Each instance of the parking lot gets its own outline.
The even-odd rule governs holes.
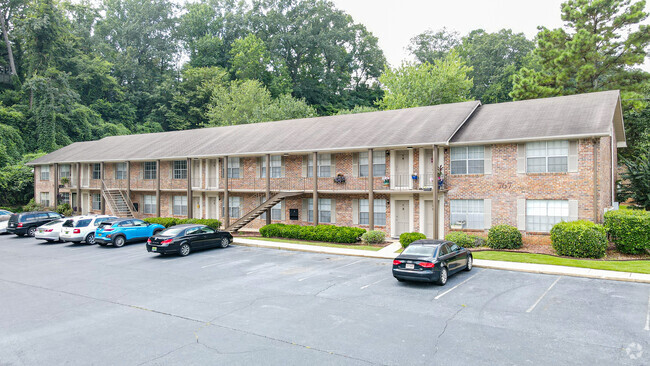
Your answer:
[[[478,268],[452,276],[446,286],[401,283],[391,278],[391,261],[234,246],[194,253],[187,257],[160,256],[145,252],[144,244],[131,244],[121,248],[66,244],[46,244],[33,239],[0,235],[0,365],[89,364],[150,365],[177,364],[361,365],[368,364],[407,365],[457,364],[476,365],[572,364],[577,365],[609,364],[650,365],[650,286],[643,284],[492,270]]]

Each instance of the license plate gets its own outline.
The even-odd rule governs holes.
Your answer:
[[[43,230],[41,229],[39,229],[39,233],[43,233]]]
[[[406,264],[405,267],[407,269],[414,269],[414,264]]]
[[[67,234],[65,235],[69,234],[69,231],[64,231],[64,234]]]
[[[152,251],[157,251],[157,247],[152,247],[152,249],[151,247]]]
[[[96,237],[100,237],[103,235],[101,233],[97,233],[96,236]]]

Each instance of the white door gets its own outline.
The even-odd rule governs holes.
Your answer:
[[[411,177],[409,175],[409,150],[396,150],[395,165],[396,163],[395,172],[396,176],[391,178],[394,182],[394,187],[402,187],[400,188],[409,187]]]
[[[423,161],[424,165],[423,170],[423,176],[420,177],[422,185],[426,187],[432,187],[434,184],[434,172],[433,153],[433,149],[424,149],[424,157]]]
[[[201,160],[192,160],[192,187],[195,188],[201,188],[202,184],[201,183],[202,172],[201,171]]]
[[[209,220],[210,219],[216,219],[217,217],[217,198],[215,197],[208,197],[208,209],[207,211]]]
[[[424,227],[420,230],[426,235],[427,238],[433,238],[433,200],[424,200],[424,210],[423,223]]]
[[[396,200],[395,203],[396,211],[395,215],[396,215],[395,221],[396,225],[395,232],[396,236],[409,231],[410,215],[409,204],[409,200]]]
[[[82,196],[82,214],[87,214],[90,210],[89,194],[87,193],[83,193]]]
[[[209,160],[208,179],[207,186],[210,188],[216,188],[217,186],[217,160],[215,159],[211,159]]]
[[[202,198],[199,196],[194,196],[192,201],[193,207],[193,218],[202,218]]]

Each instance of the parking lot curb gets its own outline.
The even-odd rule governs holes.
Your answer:
[[[650,274],[646,274],[614,271],[552,265],[487,260],[475,259],[474,266],[484,268],[532,273],[578,277],[600,279],[642,283],[650,283]],[[277,242],[273,242],[250,239],[244,239],[235,237],[233,244],[243,246],[316,253],[353,256],[380,259],[393,259],[399,255],[398,253],[389,253],[377,251],[329,247]]]

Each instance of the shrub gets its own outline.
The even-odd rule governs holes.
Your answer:
[[[376,244],[383,243],[385,240],[385,233],[381,231],[368,231],[361,236],[362,241],[365,243],[372,244]]]
[[[23,212],[36,211],[42,211],[47,209],[48,208],[38,203],[37,204],[33,198],[29,201],[29,203],[23,206],[22,209]]]
[[[409,233],[402,233],[400,236],[400,242],[403,248],[405,248],[413,242],[417,240],[424,239],[426,239],[426,235],[416,232],[413,232]]]
[[[641,210],[623,210],[619,209],[605,213],[605,220],[604,227],[610,235],[612,240],[615,244],[618,251],[630,254],[637,254],[645,252],[650,252],[650,212]]]
[[[173,218],[157,217],[148,217],[150,218],[145,218],[144,221],[150,223],[163,225],[166,228],[179,224],[182,219]]]
[[[473,241],[473,247],[482,247],[486,246],[486,242],[485,238],[482,237],[477,235],[469,235],[469,236]]]
[[[265,237],[275,237],[295,239],[342,243],[356,243],[367,230],[358,228],[329,225],[307,226],[278,224],[272,224],[264,226],[260,230],[260,234]]]
[[[518,229],[509,225],[504,224],[491,227],[488,233],[487,246],[494,249],[514,249],[522,247],[522,236]]]
[[[474,239],[464,232],[460,231],[453,231],[446,235],[445,238],[446,240],[451,241],[460,246],[464,248],[470,248],[474,246]]]
[[[219,220],[215,219],[187,219],[186,218],[185,223],[192,224],[196,224],[205,225],[214,229],[217,230],[221,227],[222,223]]]
[[[555,224],[551,230],[551,241],[554,249],[558,255],[585,258],[600,258],[605,255],[607,245],[606,230],[601,226],[585,220],[568,222],[562,222]]]
[[[56,212],[65,216],[68,217],[68,216],[72,216],[73,212],[72,208],[68,203],[64,203],[59,205],[56,207]]]

